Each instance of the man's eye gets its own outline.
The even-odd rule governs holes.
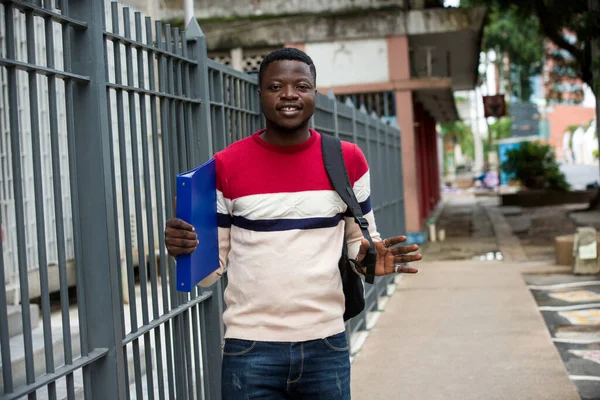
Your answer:
[[[282,87],[279,85],[271,85],[269,88],[272,90],[278,90]]]
[[[299,85],[298,88],[302,90],[307,90],[309,89],[308,85]]]

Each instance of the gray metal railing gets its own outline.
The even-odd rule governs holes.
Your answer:
[[[259,107],[256,78],[207,59],[206,39],[196,22],[185,32],[157,23],[114,2],[108,8],[100,1],[46,1],[0,0],[0,75],[2,82],[0,94],[0,225],[9,237],[0,242],[0,399],[34,398],[139,399],[219,399],[225,279],[208,289],[197,288],[187,295],[174,289],[175,265],[165,252],[163,232],[165,221],[174,215],[175,175],[207,160],[215,152],[259,129],[264,122]],[[349,104],[338,103],[331,95],[319,95],[312,125],[323,134],[332,134],[360,145],[370,163],[374,211],[383,236],[404,232],[400,130]],[[368,311],[375,310],[392,277],[367,285]],[[367,311],[347,324],[349,335],[365,327]],[[12,219],[8,230],[5,219]]]

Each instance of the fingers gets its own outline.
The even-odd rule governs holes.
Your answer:
[[[169,254],[174,257],[183,254],[191,254],[196,248],[199,243],[197,235],[194,231],[193,226],[180,219],[175,218],[167,221],[165,232],[165,243]]]
[[[166,234],[165,239],[165,243],[168,247],[170,246],[175,247],[188,248],[195,249],[199,242],[197,239],[190,239],[180,238],[168,236]]]
[[[170,245],[171,246],[167,246],[168,253],[172,256],[176,256],[181,255],[190,254],[194,252],[196,248],[196,246],[190,247],[182,247]]]
[[[419,261],[423,258],[421,254],[418,254],[414,255],[407,255],[395,256],[393,261],[397,264],[403,263],[407,263]]]
[[[400,243],[402,243],[406,241],[407,239],[407,237],[402,235],[403,236],[398,236],[390,238],[386,238],[383,242],[384,242],[385,246],[389,248]]]
[[[398,267],[398,273],[404,273],[413,274],[418,273],[418,269],[417,269],[413,267],[405,266],[402,266]]]
[[[193,231],[195,230],[193,226],[190,224],[178,218],[173,218],[169,220],[168,220],[165,227],[169,228],[180,229],[190,231],[194,232]]]
[[[357,255],[357,259],[359,262],[363,260],[367,253],[370,247],[368,240],[364,239],[362,239],[358,254]]]
[[[415,244],[407,246],[400,246],[390,250],[395,256],[405,254],[411,253],[419,250],[419,246]]]

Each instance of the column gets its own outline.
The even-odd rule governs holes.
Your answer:
[[[402,158],[402,171],[404,182],[406,232],[418,232],[421,227],[419,207],[420,190],[418,181],[417,150],[414,126],[415,122],[412,95],[412,91],[399,90],[395,92],[396,104],[396,115],[398,124],[401,130]],[[410,56],[407,36],[392,36],[387,39],[389,78],[391,82],[410,78]]]

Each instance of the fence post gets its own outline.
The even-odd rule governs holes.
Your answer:
[[[338,102],[333,91],[330,88],[327,93],[327,97],[332,101],[333,105],[333,114],[332,116],[334,124],[334,133],[335,137],[339,138],[339,131],[338,110]]]
[[[88,365],[90,375],[87,381],[93,399],[126,399],[125,367],[122,340],[123,328],[121,318],[122,306],[120,302],[119,285],[120,274],[118,266],[115,211],[110,155],[110,141],[108,120],[104,36],[104,12],[103,1],[69,1],[70,8],[69,17],[87,22],[87,30],[72,32],[72,46],[65,45],[65,52],[71,52],[72,67],[74,73],[89,77],[89,84],[73,84],[73,132],[69,132],[72,143],[70,156],[75,164],[76,175],[71,177],[77,189],[73,193],[76,202],[75,209],[79,217],[74,223],[74,237],[80,258],[76,260],[78,280],[78,298],[81,320],[82,356],[86,356],[85,351],[108,349],[107,355]]]
[[[352,108],[352,130],[353,140],[355,144],[356,142],[357,137],[356,118],[356,108],[353,102],[348,98],[347,98],[345,102],[348,106]]]
[[[200,304],[201,309],[200,316],[201,340],[203,363],[203,374],[205,393],[205,399],[221,400],[221,377],[222,357],[221,350],[222,330],[221,315],[222,309],[221,282],[218,282],[209,289],[202,289],[203,293],[211,292],[212,296]],[[195,133],[199,135],[196,141],[198,148],[194,153],[199,154],[200,160],[193,160],[197,162],[204,162],[213,156],[212,130],[211,125],[209,81],[207,61],[207,51],[206,38],[196,19],[191,19],[186,31],[187,40],[191,56],[199,63],[192,77],[193,91],[202,101],[198,128],[193,132],[188,132],[191,136]]]
[[[210,112],[210,100],[208,76],[206,37],[196,19],[192,18],[186,29],[186,37],[190,56],[196,60],[198,64],[191,78],[194,94],[200,97],[201,102],[200,111],[200,119],[198,129],[194,132],[186,132],[191,135],[197,134],[198,136],[196,144],[200,160],[192,160],[195,162],[203,162],[209,159],[213,154],[213,149]]]

